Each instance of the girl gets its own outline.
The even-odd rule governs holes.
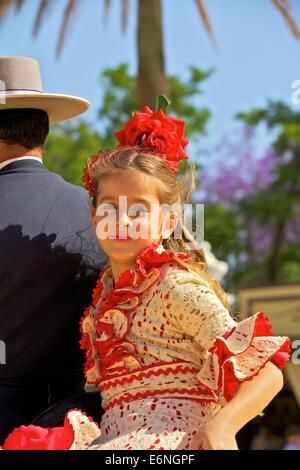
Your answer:
[[[121,132],[115,134],[121,145],[116,149],[100,153],[91,159],[85,171],[84,179],[93,201],[92,220],[101,246],[111,261],[100,275],[93,296],[92,304],[85,310],[81,325],[81,346],[86,352],[85,374],[88,382],[98,385],[102,398],[102,405],[105,411],[101,421],[101,435],[88,448],[92,450],[117,449],[137,450],[146,449],[237,449],[235,436],[239,429],[261,412],[283,386],[282,369],[289,356],[289,338],[275,336],[266,316],[261,311],[238,323],[230,314],[226,295],[218,284],[207,274],[205,257],[182,223],[180,206],[188,194],[184,184],[177,179],[178,162],[187,158],[185,152],[184,123],[174,118],[166,116],[161,109],[154,113],[146,106],[141,113],[136,113]],[[190,174],[193,188],[193,169]]]
[[[275,336],[266,316],[261,311],[237,324],[230,314],[225,294],[220,287],[206,272],[205,258],[201,249],[188,250],[190,239],[178,213],[171,208],[179,208],[183,187],[177,179],[178,161],[186,159],[183,122],[165,115],[162,109],[155,113],[145,106],[142,113],[136,113],[121,132],[115,134],[121,145],[115,150],[100,153],[91,160],[85,172],[85,181],[93,200],[93,222],[101,247],[110,258],[110,265],[101,274],[93,296],[93,303],[86,311],[81,324],[82,346],[86,351],[86,376],[89,383],[98,384],[105,412],[101,422],[101,436],[89,449],[237,449],[235,435],[242,426],[262,411],[283,386],[281,369],[288,358],[289,338]],[[182,239],[174,237],[174,230],[180,224],[182,229]],[[121,201],[124,196],[131,212],[122,206]],[[168,218],[162,208],[164,204],[170,208]],[[157,221],[153,222],[154,208],[158,214]],[[154,226],[158,229],[156,234],[150,233]]]

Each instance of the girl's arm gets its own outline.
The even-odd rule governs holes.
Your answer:
[[[196,376],[201,387],[205,387],[215,394],[216,400],[223,408],[203,426],[199,430],[199,434],[192,443],[192,449],[198,448],[213,449],[237,449],[235,435],[245,424],[262,411],[282,387],[283,379],[281,371],[289,357],[289,338],[275,335],[268,319],[263,312],[259,312],[239,322],[235,321],[205,280],[188,272],[180,273],[173,279],[171,275],[166,279],[164,296],[165,302],[165,308],[170,320],[178,329],[191,336],[198,345],[205,351],[203,364]]]
[[[283,376],[281,371],[276,365],[271,362],[267,362],[264,368],[260,371],[258,375],[247,381],[241,383],[235,396],[201,428],[190,444],[190,449],[221,450],[238,450],[235,435],[242,427],[261,412],[281,389],[283,386]]]

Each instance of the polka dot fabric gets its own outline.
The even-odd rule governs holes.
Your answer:
[[[87,450],[189,450],[189,445],[191,440],[202,424],[210,418],[219,408],[216,404],[205,405],[196,401],[172,398],[159,398],[155,398],[136,400],[127,404],[122,404],[112,407],[103,415],[101,424],[102,434]]]

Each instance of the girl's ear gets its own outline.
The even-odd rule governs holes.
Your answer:
[[[178,213],[175,211],[171,211],[163,218],[162,233],[162,238],[165,239],[169,238],[170,236],[174,231],[176,227],[178,220]]]
[[[91,216],[92,220],[92,222],[94,230],[96,230],[97,222],[96,210],[93,206],[90,211]]]

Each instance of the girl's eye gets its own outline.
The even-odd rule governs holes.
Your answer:
[[[105,216],[114,212],[117,211],[117,208],[110,204],[106,204],[108,205],[101,205],[101,207],[99,209],[99,215],[104,216]]]
[[[147,214],[148,212],[147,208],[143,206],[134,206],[134,208],[132,210],[132,215],[135,216],[143,216]]]
[[[138,206],[136,209],[135,207],[136,211],[143,212],[147,212],[147,208],[143,206]]]

